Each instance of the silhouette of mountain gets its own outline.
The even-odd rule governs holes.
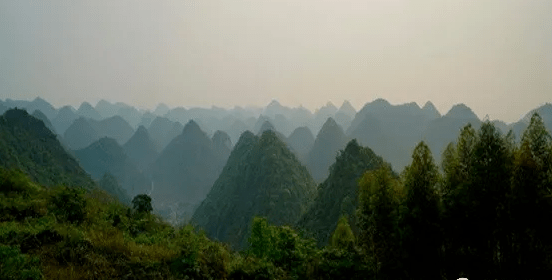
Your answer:
[[[125,205],[130,206],[131,204],[131,199],[126,191],[123,189],[115,176],[109,172],[106,172],[98,182],[99,187],[104,190],[116,198]]]
[[[84,148],[88,146],[100,138],[100,136],[94,127],[90,123],[88,120],[83,117],[77,119],[68,127],[63,136],[65,144],[72,150],[76,150]]]
[[[239,119],[236,119],[225,131],[228,133],[232,140],[232,143],[236,143],[242,133],[250,129],[250,127],[246,125],[247,124],[243,121]]]
[[[163,116],[168,113],[170,109],[169,108],[168,106],[162,103],[159,103],[153,113],[158,116]]]
[[[81,168],[76,160],[70,155],[66,151],[59,142],[55,134],[44,125],[44,122],[28,114],[25,110],[15,109],[10,109],[3,114],[0,118],[0,166],[7,168],[16,168],[21,170],[27,174],[31,179],[40,184],[47,186],[65,185],[82,187],[90,189],[96,185],[85,171]]]
[[[45,125],[49,130],[55,134],[57,134],[55,129],[50,121],[45,114],[44,114],[39,110],[35,110],[32,115],[34,117],[38,119],[43,121]]]
[[[120,107],[107,101],[103,99],[98,102],[94,108],[100,114],[102,118],[103,119],[112,117],[116,115]]]
[[[342,128],[336,123],[334,119],[330,117],[324,124],[317,135],[312,148],[308,155],[307,162],[307,166],[313,177],[316,182],[322,182],[328,175],[330,165],[335,161],[338,151],[344,147],[347,142],[347,137],[344,133]]]
[[[90,103],[86,102],[83,102],[78,109],[76,113],[77,115],[90,119],[97,120],[101,120],[102,118],[102,116],[92,107]]]
[[[117,103],[120,107],[118,111],[117,110],[117,115],[121,116],[129,125],[133,128],[137,127],[141,120],[142,116],[142,115],[135,107],[127,105],[123,103]]]
[[[58,112],[56,116],[52,121],[52,123],[58,134],[63,135],[65,132],[74,121],[79,118],[79,117],[71,106],[64,106],[58,110]]]
[[[140,126],[134,134],[123,146],[125,152],[128,156],[140,170],[144,170],[157,159],[158,153],[154,143],[151,139],[147,130],[144,126]]]
[[[152,165],[149,172],[151,176],[155,188],[151,195],[155,202],[155,205],[159,208],[168,208],[176,205],[181,202],[187,204],[186,213],[177,213],[181,215],[187,214],[189,218],[193,212],[194,208],[204,199],[221,171],[226,159],[221,157],[217,152],[210,138],[203,132],[195,121],[190,120],[183,129],[182,133],[172,140],[161,153],[158,158]]]
[[[163,117],[158,117],[153,120],[148,129],[149,134],[152,140],[155,144],[158,152],[160,152],[177,136],[182,133],[184,127],[181,123],[172,121],[167,118]]]
[[[314,145],[315,139],[312,133],[308,127],[297,127],[291,134],[287,139],[287,143],[292,151],[296,154],[297,157],[301,162],[306,163],[306,157]]]
[[[267,218],[270,223],[277,225],[294,224],[308,208],[316,190],[316,185],[308,172],[272,130],[266,130],[260,138],[248,131],[244,132],[235,146],[221,174],[214,184],[207,197],[195,212],[191,222],[206,230],[210,237],[230,244],[235,248],[244,248],[251,229],[251,221],[254,216],[262,216]]]
[[[100,137],[107,137],[115,139],[121,145],[127,142],[134,133],[134,129],[120,116],[117,115],[112,117],[98,121],[91,120],[89,121],[92,126],[97,132]]]
[[[82,166],[95,180],[99,180],[108,172],[112,174],[126,191],[132,196],[145,192],[150,189],[151,184],[144,174],[139,171],[132,161],[128,158],[123,149],[114,139],[108,137],[104,137],[85,148],[74,151],[75,154]]]
[[[229,135],[226,132],[218,130],[219,131],[216,131],[212,138],[213,146],[214,144],[214,149],[217,154],[220,157],[226,161],[229,156],[232,149],[232,142]]]
[[[298,222],[298,226],[304,228],[313,235],[320,245],[327,245],[329,239],[332,233],[335,229],[339,219],[342,215],[346,215],[354,232],[359,233],[356,224],[356,211],[358,204],[358,181],[366,171],[377,169],[384,163],[383,159],[375,154],[371,149],[360,146],[354,138],[346,145],[345,149],[341,150],[336,158],[336,161],[332,164],[328,178],[319,186],[317,195],[312,206]]]

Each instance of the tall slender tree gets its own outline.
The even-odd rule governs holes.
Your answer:
[[[436,166],[430,150],[424,142],[420,142],[413,151],[412,162],[405,170],[403,176],[406,195],[404,203],[404,211],[401,215],[401,226],[403,230],[402,243],[406,258],[404,261],[407,278],[412,279],[440,279],[441,255],[441,231],[440,222],[439,199],[437,191],[438,184],[440,180],[440,175]]]

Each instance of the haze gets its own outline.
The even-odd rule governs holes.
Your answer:
[[[251,105],[263,106],[275,99],[288,106],[304,106],[312,110],[331,100],[337,105],[348,99],[358,110],[365,103],[381,97],[395,104],[414,101],[421,105],[430,99],[443,114],[457,103],[466,103],[481,118],[488,114],[490,118],[513,122],[532,109],[552,99],[552,1],[502,0],[466,0],[458,1],[428,0],[411,1],[403,0],[343,0],[193,1],[107,1],[25,1],[0,1],[0,98],[29,99],[40,96],[58,106],[69,104],[76,106],[85,100],[94,104],[101,99],[120,101],[143,108],[152,108],[161,101],[172,107],[180,106],[227,107]]]

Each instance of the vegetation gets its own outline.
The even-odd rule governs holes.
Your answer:
[[[213,189],[219,198],[210,195],[204,204],[206,233],[189,225],[174,228],[152,213],[151,198],[147,195],[138,195],[132,201],[132,208],[123,204],[103,190],[67,184],[72,178],[42,179],[31,174],[46,174],[14,166],[0,169],[0,279],[456,279],[462,277],[470,279],[537,279],[552,272],[552,231],[548,225],[552,217],[552,139],[538,114],[534,114],[518,144],[512,134],[503,135],[487,120],[477,130],[468,124],[462,129],[456,142],[446,146],[439,169],[427,144],[421,141],[414,149],[411,162],[399,176],[381,158],[369,156],[371,151],[351,141],[338,156],[329,177],[358,189],[354,212],[343,212],[346,207],[334,208],[332,199],[318,200],[322,207],[338,213],[336,223],[328,235],[328,246],[316,246],[319,242],[282,220],[307,209],[315,189],[306,171],[273,132],[267,131],[259,138],[250,133],[244,133],[233,151],[223,173],[233,171],[219,178]],[[244,244],[236,252],[227,244],[209,239],[206,234],[233,231],[240,232]],[[362,158],[354,155],[364,155],[374,164],[362,168]],[[322,183],[318,196],[332,194]],[[338,195],[339,187],[333,186],[334,199],[345,197]],[[229,215],[206,215],[217,209]],[[350,182],[361,168],[356,185]],[[238,212],[244,201],[254,201]],[[218,227],[225,222],[236,227]],[[339,205],[348,205],[340,200]]]

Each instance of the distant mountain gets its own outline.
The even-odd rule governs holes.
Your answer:
[[[511,124],[510,128],[512,129],[516,137],[516,141],[520,141],[524,131],[528,126],[530,122],[532,115],[537,111],[541,117],[543,121],[545,126],[549,132],[552,132],[552,103],[547,103],[537,108],[532,110],[525,115],[521,120],[516,123]]]
[[[416,145],[422,140],[423,133],[431,122],[439,117],[439,113],[430,102],[426,103],[422,109],[414,102],[397,105],[392,105],[387,101],[383,99],[377,99],[370,103],[367,103],[356,115],[347,131],[347,135],[352,138],[356,138],[360,144],[369,147],[384,158],[391,163],[396,170],[401,170],[409,163],[411,152]]]
[[[342,215],[346,215],[353,230],[353,232],[358,233],[356,225],[356,216],[355,212],[358,205],[358,181],[366,171],[377,169],[384,163],[383,159],[375,154],[371,149],[362,147],[353,139],[346,145],[345,149],[341,150],[335,161],[330,168],[330,173],[327,179],[319,186],[316,198],[312,206],[298,222],[298,226],[313,234],[319,245],[327,245],[329,239],[336,226],[339,219]]]
[[[469,123],[477,130],[482,123],[469,107],[463,104],[456,104],[443,117],[433,120],[428,124],[426,129],[423,133],[423,139],[427,144],[431,150],[437,162],[440,162],[442,153],[448,144],[456,140],[462,128]]]
[[[116,115],[120,107],[107,101],[103,99],[98,102],[94,108],[100,114],[102,118],[103,119],[112,117]]]
[[[119,107],[120,107],[118,111],[117,110],[117,115],[121,116],[132,128],[136,128],[140,122],[142,117],[142,113],[139,112],[135,107],[127,105],[123,103],[118,103]]]
[[[167,118],[163,117],[156,117],[151,123],[148,129],[149,134],[151,138],[157,147],[157,151],[161,152],[175,137],[182,133],[184,127],[181,123],[172,121]]]
[[[46,127],[55,134],[57,134],[55,129],[50,121],[46,115],[44,114],[39,110],[35,110],[32,114],[32,116],[38,119],[43,121]]]
[[[27,110],[30,114],[36,110],[40,110],[48,119],[52,120],[56,116],[57,112],[55,108],[49,103],[43,99],[37,96],[33,101],[21,100],[15,100],[7,99],[4,105],[6,109],[13,108],[23,109]]]
[[[168,113],[170,109],[169,108],[168,106],[162,103],[159,103],[153,113],[158,116],[163,116]]]
[[[4,105],[4,104],[0,99],[0,114],[4,114],[6,110],[7,111],[9,109],[8,107]]]
[[[348,101],[344,101],[344,102],[337,112],[335,113],[334,118],[335,120],[342,128],[347,129],[350,125],[356,113],[356,111]]]
[[[301,162],[305,163],[307,155],[314,145],[315,139],[312,133],[308,127],[297,127],[291,134],[287,139],[287,143],[291,149],[296,155]]]
[[[100,136],[94,127],[90,123],[86,118],[80,117],[73,122],[65,131],[63,136],[64,142],[70,149],[75,150],[84,148],[88,146],[100,138]]]
[[[71,106],[64,106],[58,110],[58,112],[56,116],[53,120],[51,120],[53,125],[55,128],[58,134],[63,135],[65,132],[74,121],[80,117],[76,114]]]
[[[337,124],[333,118],[328,118],[317,135],[312,148],[307,157],[307,166],[313,177],[316,182],[322,182],[328,175],[330,165],[334,162],[339,150],[343,149],[348,140],[342,128]]]
[[[78,109],[76,113],[77,115],[90,119],[97,120],[101,120],[102,118],[102,116],[92,107],[90,103],[86,102],[83,102]]]
[[[156,208],[166,208],[171,207],[181,202],[187,203],[189,207],[186,210],[190,217],[194,209],[203,200],[209,191],[222,169],[226,160],[216,151],[213,143],[209,137],[203,132],[195,121],[190,120],[183,129],[182,133],[172,140],[161,153],[158,158],[152,165],[149,171],[154,185],[154,189],[151,195],[155,202]]]
[[[126,191],[131,196],[148,191],[151,187],[151,183],[137,168],[132,161],[128,158],[123,149],[113,138],[103,137],[86,148],[78,150],[74,152],[82,167],[96,180],[99,180],[108,172],[112,174]]]
[[[242,133],[252,128],[248,127],[245,122],[239,119],[236,119],[228,128],[224,129],[229,135],[231,138],[233,143],[236,143]]]
[[[272,130],[266,130],[260,138],[248,131],[244,132],[235,146],[222,172],[214,184],[207,197],[195,212],[191,222],[206,230],[208,236],[227,243],[238,250],[245,247],[250,230],[252,218],[256,216],[266,217],[270,223],[277,225],[293,225],[309,207],[316,190],[316,185],[305,167],[301,165],[295,156],[277,136]]]
[[[157,149],[154,143],[150,137],[148,131],[144,126],[140,126],[134,134],[123,146],[124,151],[140,170],[145,170],[150,165],[157,159],[158,155]]]
[[[212,140],[214,147],[215,152],[225,161],[229,156],[232,149],[232,142],[229,135],[226,132],[218,130],[219,131],[216,131],[212,138]]]
[[[48,129],[44,124],[44,122],[28,114],[25,110],[16,109],[12,109],[5,112],[0,118],[0,166],[7,168],[17,168],[28,174],[31,179],[40,184],[47,186],[63,185],[84,187],[89,189],[95,187],[95,184],[90,177],[79,165],[77,161],[70,155],[65,150],[59,142],[55,134]]]
[[[311,124],[310,128],[313,133],[318,133],[323,125],[329,117],[334,118],[335,115],[338,111],[338,109],[333,103],[329,102],[327,104],[323,106],[319,109],[315,111],[314,115],[314,119]]]
[[[123,189],[115,176],[109,172],[106,172],[98,182],[99,187],[104,190],[116,198],[125,205],[130,206],[131,204],[131,199],[127,192]]]
[[[134,133],[134,130],[128,122],[120,116],[117,115],[100,121],[90,120],[89,121],[92,126],[97,132],[100,137],[107,137],[115,139],[121,146],[125,143],[131,138]]]

